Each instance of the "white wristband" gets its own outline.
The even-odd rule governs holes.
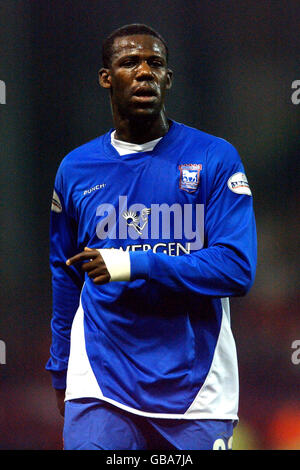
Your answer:
[[[111,277],[109,282],[118,281],[130,281],[130,257],[129,252],[120,249],[108,248],[98,250],[102,257],[106,265],[106,267]]]

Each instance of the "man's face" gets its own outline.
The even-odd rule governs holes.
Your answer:
[[[167,67],[165,47],[159,39],[149,35],[134,35],[116,38],[114,42],[113,54],[111,60],[111,65],[104,74],[100,72],[100,84],[106,88],[110,88],[113,111],[119,113],[122,117],[152,116],[158,115],[163,108],[166,90],[171,87],[172,79],[172,73]]]

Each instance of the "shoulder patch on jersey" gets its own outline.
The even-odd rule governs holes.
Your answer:
[[[183,165],[179,165],[180,175],[179,188],[188,192],[195,192],[199,184],[200,178],[200,172],[202,169],[202,164],[181,164]]]
[[[229,189],[233,192],[237,194],[243,194],[251,196],[252,195],[247,178],[245,174],[240,172],[236,172],[238,173],[233,174],[228,180],[227,184]]]
[[[63,212],[62,211],[62,206],[59,198],[55,190],[54,189],[52,199],[51,210],[57,213]]]

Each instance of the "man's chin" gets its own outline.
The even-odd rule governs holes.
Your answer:
[[[137,118],[135,119],[141,118],[139,119],[146,118],[154,118],[159,116],[161,111],[162,110],[155,108],[157,107],[149,106],[137,106],[135,107],[130,107],[129,113],[128,117],[133,119]]]

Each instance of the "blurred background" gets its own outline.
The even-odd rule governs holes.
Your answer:
[[[6,104],[0,104],[0,212],[1,280],[0,339],[6,346],[6,364],[0,363],[0,449],[62,449],[62,419],[58,413],[49,375],[44,370],[50,347],[51,292],[49,264],[48,235],[49,214],[54,178],[60,161],[70,150],[107,131],[112,125],[108,96],[98,85],[97,72],[101,65],[101,43],[113,29],[128,23],[143,22],[157,29],[169,42],[170,64],[175,76],[174,85],[167,102],[169,117],[228,140],[237,148],[242,158],[253,193],[258,232],[258,266],[255,284],[247,297],[231,300],[232,326],[237,344],[240,372],[240,423],[235,432],[234,449],[300,449],[300,353],[292,358],[292,343],[300,338],[299,299],[299,188],[298,184],[300,145],[300,93],[293,95],[292,83],[300,78],[300,1],[245,1],[140,0],[124,1],[42,0],[0,0],[0,79],[6,84]]]

